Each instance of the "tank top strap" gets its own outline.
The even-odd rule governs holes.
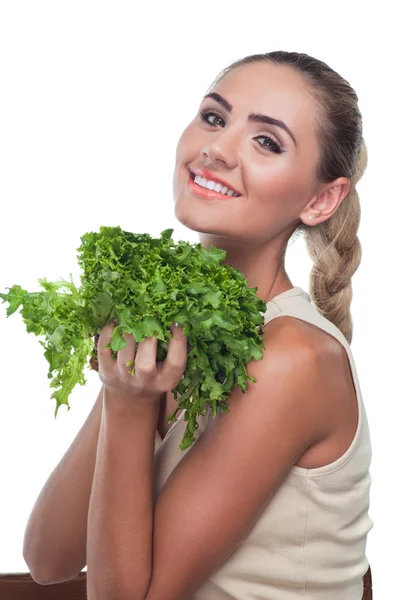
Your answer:
[[[297,299],[304,297],[311,303],[311,297],[299,286],[294,286],[271,299],[266,305],[266,310],[264,314],[264,326],[270,321],[277,316],[280,316],[287,311],[292,312],[290,313],[301,311],[301,308],[304,307],[303,301],[297,302]],[[287,316],[295,316],[294,314]]]
[[[264,316],[264,326],[275,318],[285,316],[291,316],[307,322],[325,331],[342,343],[348,353],[350,346],[342,332],[330,321],[319,312],[312,302],[310,295],[303,290],[300,286],[295,286],[272,298],[267,304]]]

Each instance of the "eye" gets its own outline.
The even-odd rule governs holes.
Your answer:
[[[275,153],[279,154],[283,152],[282,148],[281,147],[271,135],[270,135],[264,134],[266,135],[256,136],[258,137],[255,139],[263,138],[267,140],[271,146],[269,147],[272,148]],[[265,149],[269,148],[263,144],[261,144]]]
[[[214,123],[210,123],[209,119],[208,121],[208,116],[214,116],[221,120],[222,121],[223,121],[222,117],[220,117],[217,113],[210,111],[200,111],[200,115],[202,120],[206,123],[210,125],[214,125]]]
[[[255,137],[255,139],[263,138],[268,141],[269,146],[265,145],[267,144],[260,143],[260,145],[264,150],[271,151],[277,154],[284,152],[281,146],[273,136],[269,134],[265,134]],[[203,122],[211,126],[216,126],[216,122],[210,122],[209,117],[216,117],[216,121],[217,120],[224,122],[223,118],[214,111],[200,111],[200,116]]]

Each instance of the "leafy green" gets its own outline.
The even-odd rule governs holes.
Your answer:
[[[180,448],[184,450],[195,442],[194,432],[198,427],[196,415],[206,415],[206,404],[211,407],[214,419],[218,409],[228,413],[226,401],[232,388],[236,383],[245,393],[248,380],[256,381],[247,374],[245,366],[251,359],[260,360],[264,346],[262,332],[266,302],[255,295],[258,288],[250,288],[242,272],[222,263],[227,252],[212,246],[207,251],[200,243],[174,242],[171,237],[174,229],[165,229],[159,238],[124,231],[119,227],[100,226],[100,233],[89,232],[83,235],[78,249],[78,262],[83,271],[79,289],[70,281],[47,282],[45,278],[38,280],[44,291],[30,293],[14,284],[7,294],[0,294],[3,302],[8,301],[7,318],[23,305],[20,311],[28,332],[46,338],[41,344],[45,349],[44,355],[49,364],[50,388],[57,388],[50,397],[56,400],[55,419],[60,405],[65,404],[70,411],[68,397],[76,384],[85,385],[84,370],[88,357],[93,359],[95,355],[92,338],[112,319],[118,319],[109,346],[113,351],[113,358],[127,343],[121,335],[132,333],[138,343],[154,335],[158,337],[157,362],[166,358],[173,321],[183,325],[190,349],[184,374],[179,384],[173,390],[175,401],[179,397],[177,409],[169,416],[169,422],[176,421],[176,412],[186,408],[185,417],[187,425]],[[129,363],[134,372],[134,360]]]

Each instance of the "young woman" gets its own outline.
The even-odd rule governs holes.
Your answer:
[[[229,412],[198,417],[197,443],[183,452],[179,447],[186,425],[184,410],[173,425],[167,421],[177,404],[171,391],[181,379],[186,364],[187,339],[182,330],[175,327],[165,362],[156,364],[157,338],[149,338],[137,345],[132,335],[115,362],[106,346],[112,336],[113,323],[103,328],[98,343],[99,376],[102,381],[96,427],[91,425],[91,480],[86,479],[84,500],[79,505],[79,538],[65,538],[71,576],[87,563],[88,599],[207,600],[296,600],[302,597],[311,600],[362,599],[362,579],[367,570],[366,541],[373,522],[368,513],[369,506],[371,446],[367,419],[352,353],[351,278],[360,264],[361,248],[357,234],[361,209],[355,187],[367,164],[357,95],[347,82],[323,62],[304,54],[280,51],[246,57],[223,70],[201,102],[199,112],[184,131],[178,143],[173,184],[176,217],[185,226],[199,233],[202,245],[226,249],[226,263],[242,271],[251,287],[258,287],[257,295],[266,301],[263,359],[248,363],[247,370],[257,383],[249,383],[246,396],[235,386],[228,401]],[[283,262],[289,240],[302,232],[314,264],[310,280],[310,295],[290,281]],[[41,582],[57,581],[56,564],[67,566],[60,549]],[[136,354],[136,373],[133,378],[125,365]]]

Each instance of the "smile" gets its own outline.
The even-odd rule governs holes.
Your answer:
[[[188,187],[191,192],[200,198],[209,199],[216,199],[231,200],[235,198],[241,195],[218,182],[201,177],[190,172],[188,180]]]

